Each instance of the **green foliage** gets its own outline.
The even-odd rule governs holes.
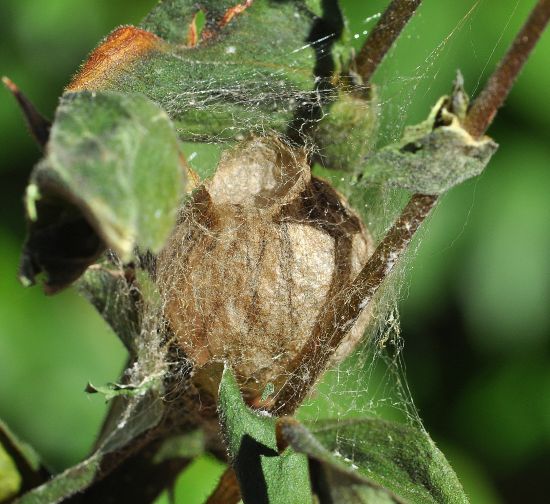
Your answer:
[[[42,504],[46,503],[55,504],[61,502],[65,499],[77,493],[82,491],[92,483],[100,467],[100,455],[96,454],[83,462],[71,468],[44,484],[32,490],[21,497],[18,501],[19,504]]]
[[[277,420],[262,412],[255,412],[245,405],[237,383],[230,369],[226,366],[221,381],[219,395],[219,411],[228,447],[243,493],[244,502],[311,502],[310,488],[322,502],[355,503],[434,503],[464,504],[468,501],[453,470],[425,431],[404,425],[371,418],[363,418],[342,422],[337,421],[315,422],[309,430],[294,419],[287,417]],[[343,445],[339,439],[353,439],[353,443]],[[305,463],[304,457],[298,454],[306,455],[309,463]]]
[[[65,95],[58,109],[51,133],[46,156],[34,169],[27,193],[27,210],[30,221],[29,237],[23,255],[21,275],[28,282],[34,282],[35,277],[41,270],[47,274],[47,290],[54,291],[76,279],[99,255],[105,247],[112,248],[125,262],[130,260],[136,247],[144,250],[159,251],[175,223],[176,211],[183,191],[183,171],[180,163],[178,142],[173,128],[166,114],[155,104],[142,96],[109,92],[101,93],[84,92]]]
[[[158,426],[165,412],[165,404],[162,398],[164,387],[162,379],[164,375],[164,365],[161,352],[155,350],[159,344],[155,333],[140,334],[140,309],[143,297],[152,306],[156,299],[148,297],[146,287],[136,296],[124,274],[105,264],[88,270],[79,281],[79,287],[126,344],[131,356],[132,372],[124,375],[125,383],[113,383],[98,387],[88,384],[85,392],[102,394],[106,401],[111,401],[111,408],[97,437],[94,451],[88,458],[39,486],[35,485],[20,499],[23,504],[60,502],[78,493],[84,492],[97,481],[103,461],[125,456],[135,448],[145,433]],[[160,446],[154,460],[147,461],[151,466],[160,465],[167,461],[195,456],[203,452],[203,442],[201,434],[173,437],[166,440],[166,444]]]
[[[295,450],[308,455],[321,463],[322,468],[321,477],[328,479],[327,484],[320,483],[319,487],[331,489],[338,480],[336,473],[343,473],[354,481],[354,486],[365,486],[391,502],[438,503],[467,503],[468,501],[456,476],[449,464],[425,431],[402,424],[373,418],[363,418],[346,421],[327,421],[313,423],[310,431],[296,422],[281,420],[281,429],[285,438]],[[337,489],[339,495],[347,495],[347,501],[336,500],[336,502],[354,502],[353,497],[355,490],[346,489],[347,482]],[[350,439],[354,442],[343,443],[338,439]]]
[[[226,367],[223,372],[219,392],[219,406],[220,418],[232,463],[240,483],[244,503],[297,504],[306,504],[312,502],[306,457],[291,450],[286,450],[282,454],[278,454],[274,418],[269,415],[253,411],[246,406],[235,378],[230,368]]]
[[[163,109],[177,122],[179,138],[211,141],[232,140],[252,131],[286,131],[296,112],[296,100],[313,103],[312,48],[304,48],[297,57],[292,49],[304,41],[315,19],[304,5],[321,14],[320,2],[313,0],[304,2],[260,3],[220,35],[223,44],[206,43],[193,49],[174,46],[186,42],[182,24],[188,25],[196,13],[196,2],[163,1],[141,25],[164,38],[168,44],[132,64],[131,70],[115,74],[104,87],[131,94],[105,92],[66,94],[58,111],[46,159],[37,167],[27,193],[27,208],[32,227],[22,271],[31,282],[41,268],[49,275],[48,286],[51,292],[73,281],[107,247],[113,248],[126,262],[133,258],[134,248],[159,250],[173,224],[182,186],[178,141]],[[370,420],[350,424],[349,437],[355,437],[353,453],[341,453],[359,465],[355,472],[333,456],[336,434],[332,425],[317,426],[310,432],[298,424],[288,423],[286,437],[292,448],[278,453],[274,419],[257,414],[245,406],[234,378],[226,371],[220,391],[220,409],[228,444],[247,502],[258,502],[266,495],[270,502],[311,502],[310,481],[317,490],[337,502],[401,502],[388,488],[414,502],[464,502],[463,492],[447,462],[424,433],[401,426]],[[472,147],[460,129],[436,131],[432,122],[407,131],[402,141],[382,152],[378,160],[386,176],[407,189],[438,194],[482,170],[496,146],[488,140],[463,156],[465,148]],[[108,429],[101,447],[91,458],[29,494],[25,502],[56,502],[92,484],[103,456],[125,448],[146,430],[157,424],[162,413],[160,380],[147,381],[152,369],[145,370],[145,381],[103,389],[106,394],[130,392],[130,399],[135,399],[124,412],[124,429]],[[141,322],[127,279],[102,268],[88,271],[79,286],[131,350],[137,355],[135,341]],[[343,127],[349,124],[371,142],[372,117],[355,116],[354,105],[366,105],[342,94],[321,127],[325,152],[337,169],[355,169],[371,145],[354,138],[353,145],[363,147],[356,152],[342,152]],[[56,261],[66,268],[69,257],[40,255],[52,252],[45,244],[52,239],[51,230],[64,234],[73,223],[91,239],[82,262],[68,274],[53,268]],[[204,441],[192,435],[170,440],[158,454],[159,460],[201,454]],[[210,27],[233,2],[204,2]],[[322,475],[307,473],[306,457],[295,452],[302,452],[322,468]],[[265,38],[277,34],[280,45],[263,52]],[[207,101],[196,108],[193,95],[203,88]],[[231,54],[248,55],[239,65],[230,61]],[[331,127],[339,129],[339,141],[330,138]],[[413,160],[406,148],[411,144],[417,149]],[[162,106],[157,106],[134,92],[144,94]],[[346,425],[338,424],[338,433],[346,435]],[[268,68],[269,63],[274,63],[276,77]],[[261,479],[252,481],[250,474],[259,474]],[[160,117],[161,128],[152,122]],[[155,187],[155,180],[167,186]]]
[[[139,436],[158,424],[162,416],[163,410],[156,390],[148,388],[140,393],[132,394],[124,405],[121,412],[113,418],[108,418],[98,444],[98,448],[88,458],[28,492],[18,501],[22,504],[40,504],[61,502],[78,493],[83,492],[96,481],[100,473],[101,465],[106,457],[115,457],[132,448]],[[117,399],[125,397],[117,395]]]
[[[306,454],[310,460],[311,476],[313,486],[318,497],[321,502],[336,502],[344,504],[352,503],[365,504],[377,504],[390,503],[399,504],[403,502],[396,494],[376,483],[371,477],[370,473],[368,478],[356,471],[357,467],[348,466],[329,451],[302,425],[290,418],[282,418],[278,423],[282,439],[298,452]]]
[[[462,88],[462,77],[458,76],[459,83],[455,85],[455,91],[451,97],[445,96],[440,99],[431,111],[428,118],[420,124],[406,127],[402,139],[395,144],[389,145],[381,149],[368,159],[364,174],[366,178],[377,179],[402,187],[410,191],[425,194],[440,194],[465,181],[482,173],[498,146],[489,138],[474,139],[461,125],[465,116],[468,100]]]
[[[237,5],[231,0],[201,2],[200,7],[206,14],[206,25],[212,32],[213,40],[199,41],[195,47],[186,46],[187,30],[199,8],[199,4],[192,0],[162,1],[139,26],[162,37],[163,43],[130,64],[130,69],[122,72],[116,68],[97,84],[102,89],[143,93],[164,108],[176,124],[181,139],[198,141],[233,141],[237,138],[266,130],[287,131],[299,103],[314,108],[318,99],[314,84],[315,73],[320,67],[316,63],[315,47],[307,43],[313,26],[317,19],[302,0],[275,2],[260,0],[225,26],[218,26],[226,10]],[[327,65],[329,60],[325,57],[323,65]]]
[[[22,479],[12,459],[3,447],[4,446],[0,445],[0,503],[18,494],[21,486]]]

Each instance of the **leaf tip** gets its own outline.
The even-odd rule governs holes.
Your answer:
[[[25,96],[14,82],[6,76],[2,76],[2,81],[5,86],[12,94],[16,100],[24,116],[26,122],[31,134],[39,145],[41,147],[45,146],[49,138],[49,134],[52,123],[41,115],[29,99]]]
[[[25,287],[25,288],[33,286],[35,282],[34,281],[34,280],[23,274],[22,274],[20,275],[19,276],[19,280],[23,287]]]
[[[71,92],[99,89],[112,75],[146,54],[161,47],[163,43],[162,39],[148,31],[131,26],[122,26],[113,31],[91,54],[80,70],[64,91]]]
[[[88,382],[84,390],[85,393],[90,394],[94,394],[98,393],[98,389],[89,382]]]
[[[5,86],[8,90],[14,94],[18,93],[19,89],[13,81],[6,76],[2,76],[2,81]]]

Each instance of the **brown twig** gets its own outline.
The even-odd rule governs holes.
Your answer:
[[[488,129],[498,110],[503,104],[521,70],[548,23],[550,18],[550,0],[539,0],[532,12],[498,67],[489,79],[484,89],[474,101],[469,111],[465,124],[465,128],[473,137],[480,137]]]
[[[370,302],[377,291],[394,267],[401,254],[405,251],[415,233],[435,204],[437,196],[417,194],[413,196],[395,223],[380,243],[367,263],[348,288],[342,289],[332,302],[330,307],[316,325],[312,337],[301,351],[294,364],[294,372],[276,397],[273,409],[277,415],[293,413],[324,370],[331,356],[355,322],[363,310]]]
[[[241,499],[240,487],[237,478],[236,474],[233,468],[229,467],[222,475],[216,488],[207,500],[205,504],[237,504]]]
[[[365,42],[361,50],[355,60],[356,72],[363,78],[363,83],[367,84],[378,67],[420,4],[422,0],[393,0],[385,11],[375,27]]]
[[[45,146],[48,140],[51,126],[51,122],[49,121],[40,114],[32,103],[8,77],[2,77],[2,81],[6,87],[13,95],[17,101],[22,111],[27,123],[30,132],[41,148]]]
[[[437,202],[438,197],[434,195],[414,194],[411,199],[373,254],[356,278],[336,296],[331,306],[319,321],[309,342],[303,349],[292,366],[293,372],[278,394],[271,409],[278,415],[291,414],[302,402],[325,369],[333,353],[357,319],[362,310],[366,308],[403,253],[407,248],[412,238]],[[472,107],[466,119],[466,129],[474,136],[478,137],[484,134],[511,89],[512,85],[549,20],[550,14],[550,0],[539,0],[531,15],[513,43],[501,64],[490,78],[486,87]]]

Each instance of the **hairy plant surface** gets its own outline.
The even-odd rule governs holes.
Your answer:
[[[445,191],[483,171],[498,145],[484,134],[550,16],[550,1],[541,0],[482,95],[470,104],[459,73],[450,94],[439,99],[424,122],[406,128],[400,140],[376,149],[379,116],[384,112],[370,78],[419,5],[421,0],[393,0],[357,56],[346,48],[346,21],[336,0],[222,0],[162,0],[138,26],[119,27],[99,44],[66,88],[51,125],[9,79],[4,80],[21,105],[32,133],[45,151],[32,173],[24,200],[29,229],[21,260],[20,279],[29,286],[42,276],[45,291],[51,294],[74,284],[108,322],[129,352],[128,366],[117,383],[87,387],[87,393],[102,393],[112,404],[90,456],[52,479],[34,456],[0,424],[0,502],[153,502],[194,458],[205,451],[228,463],[228,469],[207,502],[338,503],[468,502],[457,476],[422,426],[397,365],[401,349],[393,300],[385,300],[400,278],[394,272],[415,233]],[[327,369],[348,365],[363,351],[361,361],[373,376],[378,362],[387,363],[386,373],[393,374],[407,421],[399,423],[358,413],[352,418],[325,418],[321,421],[297,421],[304,402],[312,401]],[[222,154],[217,166],[199,173],[192,169],[185,141],[214,145]],[[328,182],[338,177],[338,190]]]

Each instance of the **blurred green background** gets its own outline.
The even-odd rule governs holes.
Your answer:
[[[546,33],[490,133],[502,146],[484,174],[447,194],[422,231],[417,254],[412,258],[401,305],[408,381],[426,427],[454,465],[473,503],[546,502],[550,457],[550,207],[550,33]],[[52,468],[61,469],[81,459],[89,449],[106,407],[101,399],[83,394],[88,380],[99,385],[116,378],[124,362],[124,349],[93,309],[71,290],[47,299],[38,288],[23,289],[16,280],[18,257],[25,231],[21,199],[27,178],[40,153],[28,135],[15,104],[7,91],[0,90],[1,169],[0,179],[0,416],[23,438],[35,446]],[[435,100],[448,90],[457,68],[463,71],[468,91],[478,91],[528,14],[535,0],[426,0],[375,78],[380,87],[385,118],[383,129],[386,138],[396,137],[401,126],[422,120]],[[2,0],[0,7],[0,72],[15,81],[45,114],[51,117],[63,88],[91,48],[116,25],[137,23],[154,1],[90,0]],[[203,457],[181,479],[177,495],[191,486],[195,489],[177,502],[200,502],[222,469],[220,464]],[[358,47],[376,21],[367,19],[382,11],[387,2],[376,0],[343,0]]]

